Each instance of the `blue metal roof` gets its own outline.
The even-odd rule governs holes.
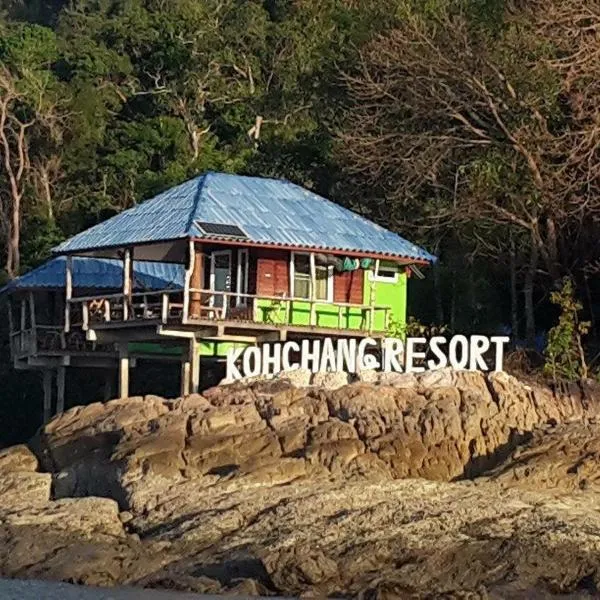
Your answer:
[[[73,257],[73,288],[98,288],[121,289],[123,282],[123,262],[115,259]],[[179,264],[133,261],[134,290],[159,290],[171,288],[182,288],[184,281],[184,266]],[[0,294],[23,289],[60,288],[65,287],[66,257],[60,256],[47,262],[20,277],[13,280],[1,289]]]
[[[436,258],[416,245],[343,207],[288,181],[217,173],[207,173],[168,190],[73,237],[55,248],[55,253],[76,253],[99,249],[190,237],[216,240],[217,236],[204,234],[195,223],[199,221],[239,226],[247,234],[249,243],[338,251],[348,251],[407,258],[431,262]]]

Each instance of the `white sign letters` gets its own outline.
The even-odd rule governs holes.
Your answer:
[[[227,379],[232,380],[261,375],[265,376],[296,369],[304,369],[313,372],[343,371],[357,373],[363,370],[380,370],[386,372],[419,372],[444,368],[449,366],[458,370],[488,370],[501,371],[503,366],[504,346],[510,339],[505,336],[491,336],[473,335],[469,337],[457,335],[449,339],[442,336],[435,336],[428,340],[424,338],[408,338],[404,340],[388,337],[380,341],[371,338],[334,340],[330,338],[293,341],[234,349],[227,354]]]

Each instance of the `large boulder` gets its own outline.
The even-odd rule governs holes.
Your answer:
[[[25,446],[0,452],[0,576],[50,578],[105,585],[135,583],[145,586],[213,593],[303,594],[372,597],[532,597],[534,589],[545,595],[597,590],[600,529],[596,466],[600,448],[598,389],[590,384],[553,389],[500,374],[463,373],[448,370],[422,374],[369,374],[348,385],[296,386],[286,377],[236,383],[172,401],[150,396],[79,407],[60,415],[40,431],[34,445],[45,473],[36,472],[37,462]]]
[[[54,473],[54,489],[57,497],[96,495],[117,499],[122,509],[142,510],[155,505],[158,497],[171,487],[192,478],[213,475],[220,477],[252,477],[256,481],[285,481],[309,474],[327,473],[348,478],[361,477],[368,473],[370,479],[417,477],[446,481],[463,477],[472,478],[497,466],[539,426],[596,416],[600,407],[600,394],[592,386],[578,386],[557,393],[544,386],[524,383],[504,373],[457,372],[448,369],[420,374],[376,374],[376,383],[358,381],[353,384],[299,387],[284,377],[218,386],[198,395],[170,402],[152,395],[75,408],[54,419],[39,432],[38,453],[45,468]]]

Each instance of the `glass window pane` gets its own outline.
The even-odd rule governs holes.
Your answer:
[[[310,298],[310,278],[302,275],[296,275],[294,278],[294,296],[298,298]]]
[[[302,273],[300,274],[310,275],[310,263],[309,256],[304,254],[294,254],[294,269],[296,273]]]
[[[317,266],[316,269],[316,299],[323,300],[328,300],[328,281],[329,271],[327,267]]]

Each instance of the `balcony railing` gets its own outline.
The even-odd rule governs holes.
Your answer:
[[[282,326],[303,326],[371,332],[375,329],[388,329],[391,307],[340,302],[330,303],[322,300],[288,297],[284,295],[257,295],[201,289],[190,289],[186,295],[182,290],[166,290],[132,294],[128,296],[121,293],[98,296],[77,297],[69,300],[67,314],[68,329],[76,324],[86,330],[96,325],[104,325],[151,321],[163,324],[192,324],[202,321],[234,321],[243,324]]]
[[[36,325],[35,327],[12,332],[10,336],[10,345],[11,353],[14,358],[20,359],[32,356],[43,355],[83,353],[94,351],[114,352],[114,348],[105,346],[86,340],[85,332],[78,327],[66,333],[63,326]]]

